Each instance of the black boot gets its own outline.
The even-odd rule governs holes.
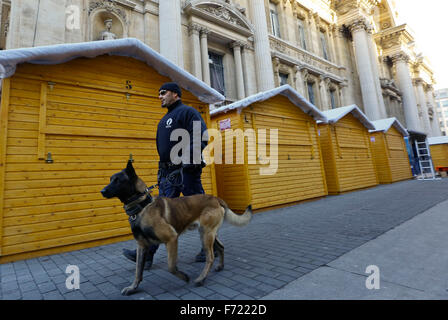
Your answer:
[[[133,250],[123,249],[123,255],[128,259],[134,262],[136,262],[136,250]],[[146,258],[144,269],[148,271],[151,267],[153,263],[154,252],[148,252]]]

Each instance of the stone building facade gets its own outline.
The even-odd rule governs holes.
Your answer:
[[[438,118],[440,123],[440,127],[442,134],[442,135],[447,136],[448,134],[448,88],[444,88],[446,89],[441,89],[436,91],[436,110]]]
[[[409,129],[433,136],[440,135],[439,123],[435,109],[433,72],[427,60],[416,52],[415,39],[407,25],[397,25],[393,1],[379,0],[4,0],[0,0],[1,20],[0,48],[5,49],[128,37],[137,38],[225,95],[228,104],[258,92],[288,83],[322,110],[353,104],[358,105],[372,121],[394,116]]]

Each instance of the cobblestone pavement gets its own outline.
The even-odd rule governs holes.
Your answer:
[[[297,279],[313,270],[330,262],[443,201],[448,199],[448,178],[437,181],[423,181],[411,180],[388,185],[381,185],[373,188],[325,198],[288,207],[255,214],[250,224],[242,229],[224,223],[218,235],[225,245],[225,269],[219,273],[211,271],[203,287],[195,287],[192,282],[187,284],[170,274],[167,270],[165,246],[161,246],[155,257],[152,269],[144,272],[144,279],[140,285],[138,293],[128,297],[121,296],[120,290],[132,282],[135,270],[134,264],[121,256],[122,249],[135,247],[134,241],[130,241],[0,265],[0,300],[36,299],[65,300],[132,299],[165,300],[179,299],[184,300],[206,299],[210,300],[259,299]],[[193,262],[200,248],[198,233],[190,230],[180,238],[178,268],[187,273],[193,279],[201,272],[203,264]],[[66,280],[69,275],[65,273],[67,265],[77,265],[80,271],[80,290],[70,290],[66,288]]]

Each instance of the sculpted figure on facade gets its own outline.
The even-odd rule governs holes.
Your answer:
[[[106,29],[101,32],[100,35],[99,39],[102,40],[113,40],[117,38],[115,34],[111,31],[112,25],[112,19],[106,19],[104,22],[105,27]]]

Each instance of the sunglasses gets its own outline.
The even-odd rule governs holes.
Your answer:
[[[164,96],[167,92],[167,90],[160,90],[159,92],[159,96]]]

